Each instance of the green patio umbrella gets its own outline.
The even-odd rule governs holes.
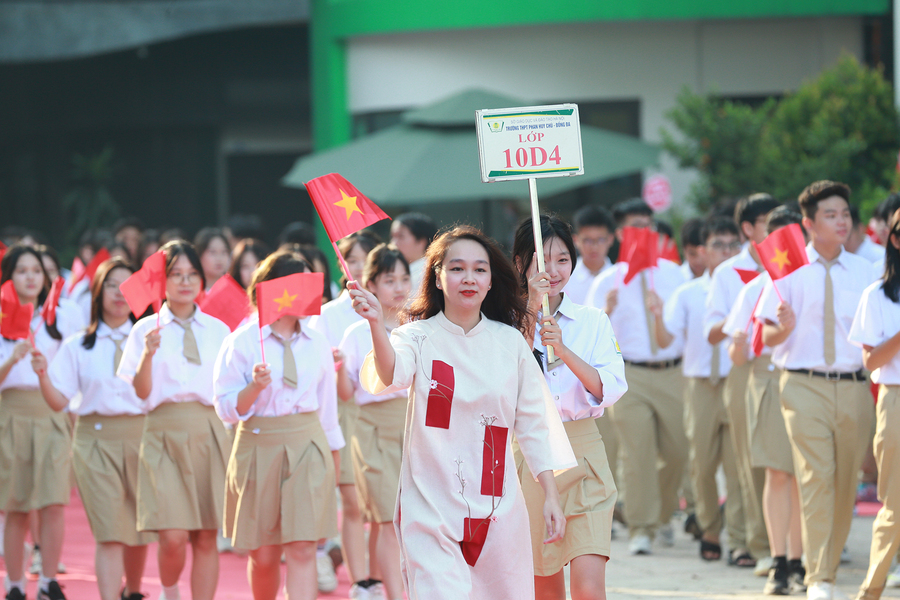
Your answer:
[[[286,186],[302,188],[309,179],[337,171],[376,203],[387,205],[422,204],[455,201],[474,201],[501,198],[528,198],[528,181],[481,183],[475,123],[475,109],[529,106],[525,101],[472,89],[423,108],[404,113],[400,124],[358,139],[339,147],[300,158],[282,181]],[[546,178],[538,183],[541,198],[612,178],[631,174],[658,163],[660,148],[631,137],[582,125],[582,141],[585,173],[581,176]]]

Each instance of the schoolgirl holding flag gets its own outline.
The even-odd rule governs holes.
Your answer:
[[[143,403],[136,395],[133,387],[115,375],[125,341],[135,320],[118,287],[134,271],[123,258],[114,258],[99,265],[91,285],[91,322],[82,335],[73,335],[64,341],[48,370],[45,356],[35,357],[42,394],[50,407],[57,411],[67,409],[78,416],[73,442],[73,466],[81,497],[96,541],[95,567],[100,596],[104,600],[142,600],[141,585],[148,545],[156,536],[136,531],[136,504],[138,457],[145,416]]]
[[[324,279],[321,274],[310,274],[309,265],[289,252],[277,252],[264,260],[252,277],[249,295],[252,304],[258,308],[259,320],[240,327],[225,339],[215,367],[215,403],[221,419],[237,425],[234,449],[228,463],[224,531],[236,548],[249,550],[248,578],[255,600],[274,600],[281,586],[280,567],[282,553],[287,561],[286,595],[293,600],[313,600],[317,597],[316,540],[337,534],[335,475],[344,441],[338,423],[333,361],[330,346],[322,334],[300,324],[300,317],[318,312]]]
[[[40,544],[43,558],[37,598],[57,600],[66,598],[55,578],[62,547],[64,528],[64,507],[70,498],[70,432],[66,414],[52,410],[41,396],[38,374],[55,355],[64,336],[78,330],[82,324],[79,312],[72,304],[55,307],[45,323],[41,310],[49,294],[50,284],[39,253],[31,247],[16,244],[7,250],[0,264],[0,294],[3,316],[0,328],[3,338],[0,342],[0,509],[7,511],[3,549],[7,572],[5,584],[7,600],[23,600],[25,596],[24,559],[23,554],[29,511],[37,509],[41,524]],[[32,358],[30,365],[22,360],[30,354]]]
[[[141,442],[138,481],[137,519],[139,531],[156,531],[159,536],[158,562],[164,600],[180,599],[178,582],[185,564],[187,543],[191,543],[193,556],[191,587],[193,600],[213,600],[218,579],[219,561],[216,545],[216,533],[221,521],[228,440],[224,427],[213,409],[213,366],[222,343],[230,331],[227,325],[201,311],[194,301],[205,285],[200,258],[188,242],[178,240],[167,243],[162,249],[163,264],[158,271],[146,266],[132,277],[145,280],[164,288],[166,301],[158,314],[141,319],[129,333],[117,374],[131,383],[148,412]],[[123,291],[132,290],[130,277],[121,287]]]

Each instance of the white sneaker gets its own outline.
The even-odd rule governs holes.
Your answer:
[[[367,588],[361,588],[358,584],[354,583],[350,588],[348,598],[351,600],[371,600],[371,597]]]
[[[368,588],[369,600],[387,600],[386,592],[383,583],[378,582],[374,584]]]
[[[29,573],[33,575],[40,575],[42,572],[42,559],[41,552],[39,548],[35,547],[32,551],[31,559],[31,563],[29,569]]]
[[[338,583],[334,568],[333,562],[329,556],[326,554],[317,557],[317,576],[318,590],[323,593],[329,593],[334,591],[337,587]]]
[[[769,556],[758,559],[753,571],[755,576],[762,577],[767,577],[769,571],[774,565],[774,557]]]
[[[629,554],[634,555],[647,555],[651,553],[651,541],[648,535],[637,535],[632,537],[629,543]]]
[[[898,564],[888,575],[886,582],[886,587],[896,588],[900,587],[900,564]]]
[[[817,582],[810,585],[807,590],[807,600],[835,600],[834,591],[834,585],[828,582]]]
[[[674,536],[674,530],[671,524],[666,524],[659,529],[659,537],[661,545],[665,547],[673,547],[675,543]]]

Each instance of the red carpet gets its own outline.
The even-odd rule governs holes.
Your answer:
[[[80,498],[73,491],[72,500],[66,511],[66,529],[62,560],[67,568],[67,574],[58,577],[68,600],[81,600],[99,597],[94,574],[94,559],[95,543]],[[216,599],[253,600],[246,577],[246,559],[229,553],[220,554],[220,573]],[[143,593],[149,594],[149,600],[156,600],[161,591],[156,560],[156,545],[152,544],[148,553]],[[347,600],[349,590],[346,569],[338,568],[339,586],[333,594],[320,594],[320,598]],[[189,579],[191,557],[188,549],[188,561],[181,579],[180,588],[182,599],[191,599]],[[29,577],[27,594],[32,600],[37,594],[37,580]],[[0,576],[6,576],[5,564],[0,557]]]

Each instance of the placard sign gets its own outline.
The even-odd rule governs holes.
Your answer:
[[[552,105],[497,109],[476,110],[476,122],[482,178],[484,182],[580,175],[584,173],[578,105],[572,104]]]

